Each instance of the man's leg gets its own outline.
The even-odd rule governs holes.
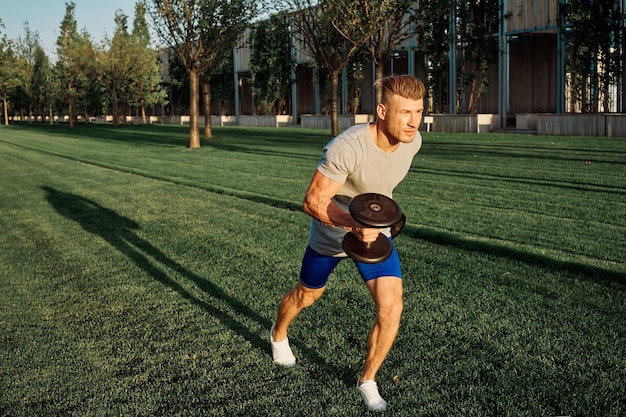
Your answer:
[[[286,339],[287,335],[287,329],[292,322],[303,309],[312,305],[323,294],[325,287],[313,289],[306,287],[299,281],[295,287],[284,296],[280,303],[277,316],[277,319],[272,332],[272,339],[276,342],[280,342]]]
[[[366,285],[375,303],[377,311],[377,316],[369,335],[364,370],[357,383],[357,387],[363,398],[366,405],[373,411],[384,411],[388,405],[380,395],[375,380],[376,374],[391,348],[398,332],[403,307],[402,296],[402,278],[391,276],[386,276],[366,281]]]
[[[294,366],[296,363],[296,359],[291,350],[287,336],[287,328],[302,310],[312,304],[321,296],[324,291],[324,287],[317,289],[312,289],[305,287],[300,281],[294,288],[284,296],[280,304],[276,324],[270,329],[270,338],[273,361],[277,364],[284,366]]]
[[[377,315],[368,339],[367,352],[364,369],[358,383],[361,383],[367,380],[375,380],[376,374],[391,348],[398,333],[403,308],[402,283],[402,279],[395,277],[382,277],[365,282],[376,306]]]
[[[317,253],[309,245],[305,252],[302,262],[299,280],[295,287],[284,296],[280,303],[276,322],[271,332],[271,338],[273,342],[281,342],[287,338],[287,329],[292,322],[303,309],[313,304],[324,292],[329,276],[342,258],[327,256]]]

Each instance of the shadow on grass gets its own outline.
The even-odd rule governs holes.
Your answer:
[[[272,360],[269,341],[269,329],[273,323],[237,299],[225,293],[222,289],[181,265],[145,239],[138,236],[139,225],[134,221],[89,199],[70,193],[60,191],[50,187],[45,186],[41,188],[47,193],[46,198],[51,205],[59,214],[79,224],[85,231],[101,237],[121,253],[130,259],[154,279],[179,293],[182,297],[220,320],[224,325],[250,342],[253,347],[262,351],[268,361]],[[347,384],[353,384],[355,370],[348,368],[339,369],[335,366],[329,364],[314,350],[307,347],[304,343],[292,342],[299,350],[330,375],[334,375]],[[203,300],[196,297],[161,270],[159,266],[167,267],[189,280],[211,297],[227,303],[231,311],[220,309]],[[253,332],[237,320],[238,315],[254,321],[268,331],[262,335]]]
[[[447,177],[454,177],[466,180],[476,180],[486,182],[520,184],[529,185],[535,187],[541,187],[560,188],[568,190],[605,193],[621,195],[626,195],[626,188],[619,186],[615,186],[598,183],[576,181],[554,180],[550,179],[526,177],[519,175],[509,175],[486,173],[465,172],[461,171],[441,170],[421,168],[411,168],[410,172],[418,176],[422,174],[437,175]]]
[[[18,123],[14,125],[21,130],[27,130],[42,133],[51,136],[57,136],[75,138],[86,138],[131,144],[152,146],[179,147],[189,147],[189,126],[156,124],[144,125],[120,125],[117,129],[110,124],[96,123],[80,124],[70,129],[67,123],[43,124]],[[213,128],[213,138],[209,139],[201,138],[201,147],[213,147],[236,152],[250,151],[254,152],[253,148],[280,148],[286,145],[290,148],[301,150],[305,153],[310,153],[317,158],[322,146],[330,139],[323,131],[312,131],[296,128],[265,128],[230,126],[225,127],[218,126]],[[303,154],[293,154],[301,157]]]
[[[569,146],[563,149],[559,149],[552,146],[531,145],[520,139],[520,145],[514,145],[503,143],[483,142],[478,138],[476,142],[466,143],[455,141],[438,140],[427,141],[424,146],[430,155],[448,160],[467,159],[478,156],[485,157],[511,158],[516,159],[523,158],[540,161],[544,160],[553,161],[578,162],[590,159],[596,162],[603,162],[621,165],[626,165],[625,152],[618,149],[597,149],[591,146],[584,147],[580,146]]]
[[[606,282],[618,284],[622,289],[626,289],[626,273],[601,268],[579,262],[564,261],[498,244],[467,239],[457,234],[444,231],[435,230],[427,227],[406,225],[402,233],[412,238],[427,241],[435,244],[449,246],[469,251],[491,254],[502,257],[549,269],[554,271],[581,275],[595,282]]]
[[[86,124],[80,123],[74,128],[69,128],[68,123],[40,124],[19,123],[14,125],[21,130],[32,131],[45,134],[49,136],[57,136],[69,138],[86,138],[133,144],[140,144],[152,146],[183,147],[188,146],[189,140],[189,130],[176,125],[121,125],[118,129],[109,124],[94,123]]]

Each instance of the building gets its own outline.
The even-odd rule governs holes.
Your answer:
[[[566,50],[569,41],[568,22],[564,22],[561,11],[568,4],[568,0],[498,0],[498,30],[490,35],[497,40],[497,59],[490,68],[488,74],[488,87],[477,102],[471,113],[496,115],[491,127],[516,127],[520,115],[559,114],[578,110],[573,106],[566,106],[573,91],[568,91],[566,67]],[[321,115],[326,112],[313,60],[297,45],[292,54],[294,59],[291,113],[297,121],[307,114]],[[415,37],[410,37],[405,44],[398,47],[396,52],[386,65],[385,74],[398,73],[411,73],[423,79],[427,78],[429,56],[420,46]],[[249,62],[250,50],[244,38],[242,46],[234,51],[235,71],[234,82],[239,93],[236,102],[236,116],[254,113]],[[614,46],[621,56],[621,77],[613,81],[606,104],[600,111],[624,113],[624,98],[625,94],[624,71],[626,61],[623,51],[623,43],[626,26],[624,15],[626,0],[614,0],[611,4],[620,14],[621,33]],[[467,113],[465,104],[470,98],[468,89],[458,85],[458,65],[449,65],[447,77],[447,111],[441,111],[450,115]],[[364,64],[363,69],[363,79],[358,113],[373,114],[375,106],[373,89],[374,75],[374,65]],[[463,40],[454,33],[455,25],[451,25],[448,38],[444,41],[447,45],[449,63],[458,62],[458,57],[463,51]],[[353,112],[347,104],[347,70],[343,71],[340,113],[347,114]],[[447,17],[452,23],[456,18],[452,11]],[[470,71],[466,65],[461,71]]]

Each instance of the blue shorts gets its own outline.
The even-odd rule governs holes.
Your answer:
[[[308,246],[305,252],[300,273],[300,281],[306,288],[318,289],[326,286],[329,276],[335,268],[346,257],[338,257],[328,256],[320,254]],[[392,276],[402,278],[399,256],[394,245],[392,243],[392,255],[386,260],[379,263],[371,264],[354,261],[355,264],[364,282],[384,276]]]

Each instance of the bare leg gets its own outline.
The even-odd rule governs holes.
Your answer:
[[[318,289],[311,289],[304,286],[299,281],[295,287],[284,296],[280,303],[276,322],[273,330],[272,337],[275,342],[282,342],[287,336],[287,329],[292,322],[304,308],[311,306],[324,292],[325,287]]]
[[[359,384],[367,380],[375,380],[376,374],[391,348],[394,342],[398,332],[403,308],[402,291],[402,279],[395,277],[382,277],[377,279],[366,282],[367,287],[371,294],[377,309],[377,316],[368,338],[367,353],[363,372],[359,380]]]

